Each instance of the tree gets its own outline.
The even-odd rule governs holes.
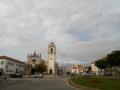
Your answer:
[[[91,72],[91,66],[89,66],[87,71],[86,72],[86,73]]]
[[[35,72],[38,72],[42,73],[46,71],[47,71],[47,67],[43,62],[39,64],[38,64],[35,69]]]
[[[117,67],[120,67],[120,50],[116,50],[118,51],[112,51],[112,53],[107,55],[108,59],[107,57],[107,61],[109,65],[111,68],[112,74],[116,76],[119,76],[120,74],[120,69]]]
[[[118,51],[113,51],[112,53],[107,55],[108,58],[107,59],[108,63],[111,67],[116,66],[120,66],[120,50],[116,50]]]
[[[105,69],[107,66],[107,60],[98,60],[97,62],[96,60],[95,66],[96,66],[101,69]]]

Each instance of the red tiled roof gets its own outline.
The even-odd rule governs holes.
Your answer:
[[[84,68],[88,68],[88,66],[78,64],[76,65],[75,65],[71,68],[73,69]]]
[[[80,68],[88,68],[88,66],[80,65]]]
[[[84,66],[82,65],[80,65],[80,68],[84,68]]]
[[[0,56],[0,59],[8,59],[14,61],[25,64],[26,63],[19,60],[15,59],[14,59],[10,57],[6,56]]]
[[[98,60],[105,60],[109,57],[104,57],[100,59]]]
[[[109,57],[105,56],[107,57],[104,57],[98,60],[105,60]],[[99,61],[97,60],[93,62],[90,64],[96,63],[94,62]]]

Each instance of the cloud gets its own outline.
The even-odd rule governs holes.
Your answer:
[[[7,55],[11,57],[20,59],[24,61],[28,60],[27,59],[27,54],[29,53],[33,53],[35,49],[36,50],[40,53],[44,55],[42,55],[43,59],[48,59],[47,54],[48,44],[53,41],[56,45],[57,49],[57,56],[56,58],[58,62],[61,62],[61,54],[65,52],[67,54],[64,56],[65,60],[67,59],[71,60],[71,63],[90,63],[95,60],[105,56],[109,53],[110,53],[114,50],[116,50],[120,49],[120,42],[119,44],[120,38],[120,29],[119,31],[120,26],[119,11],[120,11],[119,0],[111,0],[107,1],[101,0],[100,1],[96,0],[88,1],[90,0],[70,0],[66,2],[63,0],[15,0],[12,2],[9,0],[0,0],[0,12],[1,10],[0,17],[0,51],[1,55]]]
[[[108,40],[109,39],[105,40],[95,40],[86,42],[82,41],[84,42],[78,42],[74,44],[70,45],[68,45],[68,51],[69,49],[68,53],[69,57],[73,57],[71,58],[78,62],[90,63],[91,62],[94,60],[97,60],[101,58],[101,57],[108,56],[106,55],[112,52],[110,51],[119,50],[120,46],[120,40],[110,40],[112,39]]]

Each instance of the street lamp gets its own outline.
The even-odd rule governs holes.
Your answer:
[[[65,53],[62,53],[62,77],[63,75],[63,55],[65,55]]]
[[[67,60],[67,72],[69,72],[68,61],[69,61],[71,60]]]

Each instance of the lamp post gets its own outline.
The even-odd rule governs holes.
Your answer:
[[[63,75],[63,55],[65,55],[65,53],[62,53],[62,77]]]
[[[69,72],[68,61],[69,61],[71,60],[67,60],[67,72]]]

